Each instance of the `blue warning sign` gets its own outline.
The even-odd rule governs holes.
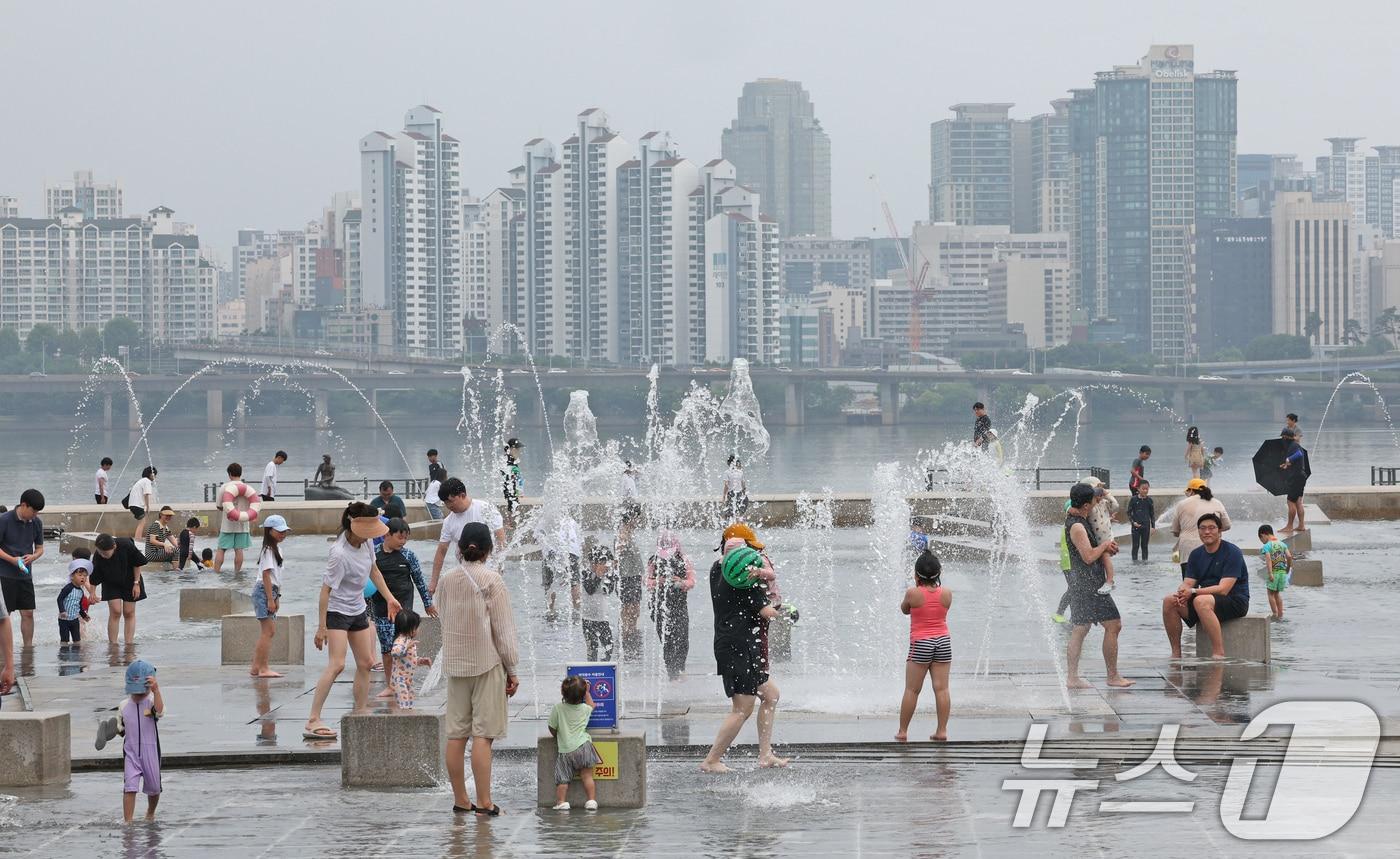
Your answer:
[[[591,695],[595,706],[588,725],[589,728],[614,728],[618,722],[617,663],[607,663],[582,663],[567,665],[566,670],[567,676],[580,676],[589,682]]]

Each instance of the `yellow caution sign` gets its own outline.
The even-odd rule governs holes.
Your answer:
[[[601,760],[594,768],[593,774],[594,780],[616,780],[618,776],[618,742],[613,741],[594,742],[594,746]]]

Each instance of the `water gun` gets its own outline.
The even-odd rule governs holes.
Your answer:
[[[23,575],[30,575],[30,571],[22,557],[15,557],[15,564]]]
[[[799,611],[797,607],[787,603],[781,603],[774,606],[779,614],[779,619],[785,620],[790,624],[794,625],[798,622],[800,615]]]

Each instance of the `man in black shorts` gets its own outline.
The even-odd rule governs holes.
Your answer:
[[[731,772],[722,759],[760,700],[758,721],[759,763],[761,767],[785,767],[788,760],[775,756],[771,747],[772,731],[780,692],[768,675],[763,631],[770,620],[778,616],[777,610],[769,605],[769,593],[766,587],[756,584],[739,589],[729,583],[723,575],[722,561],[716,560],[710,571],[710,587],[715,620],[714,649],[718,672],[722,676],[725,695],[731,699],[732,709],[723,721],[710,751],[701,765],[701,771],[709,773]],[[761,550],[764,545],[755,538],[749,544]]]
[[[32,566],[44,553],[42,523],[37,514],[45,507],[45,498],[39,490],[31,488],[23,492],[16,508],[0,515],[0,597],[10,613],[18,613],[23,646],[30,647],[33,641],[34,625],[34,613],[36,606]]]
[[[1190,627],[1200,626],[1197,635],[1204,634],[1210,639],[1213,659],[1225,659],[1221,628],[1221,622],[1247,615],[1250,601],[1247,563],[1239,547],[1221,539],[1221,519],[1216,513],[1205,513],[1197,520],[1197,529],[1202,545],[1191,553],[1187,561],[1185,577],[1176,591],[1163,599],[1163,623],[1170,644],[1172,658],[1182,658],[1181,637],[1183,620]]]

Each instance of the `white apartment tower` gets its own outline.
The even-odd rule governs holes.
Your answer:
[[[159,206],[143,218],[89,218],[77,206],[66,206],[53,219],[0,218],[0,327],[12,328],[23,338],[35,324],[46,323],[61,328],[96,328],[117,317],[134,319],[155,342],[179,342],[214,336],[217,270],[199,256],[199,239],[174,222],[172,210]]]
[[[6,196],[0,195],[0,217],[7,218],[16,218],[20,216],[19,207],[19,198],[12,196]]]
[[[576,134],[563,142],[561,163],[564,189],[564,257],[566,341],[566,354],[587,360],[619,361],[620,345],[619,304],[616,289],[618,268],[616,224],[617,206],[616,170],[632,156],[628,144],[610,129],[606,113],[593,107],[578,114]]]
[[[74,177],[71,183],[46,184],[45,190],[46,206],[46,217],[51,219],[58,218],[61,211],[74,206],[88,219],[109,219],[122,218],[124,211],[123,189],[119,183],[108,185],[96,185],[91,170],[74,171]]]
[[[626,162],[617,170],[619,299],[620,359],[624,364],[688,364],[690,274],[688,247],[690,237],[687,196],[699,183],[699,170],[692,162],[680,157],[668,134],[653,131],[640,138],[638,156]]]
[[[539,355],[568,355],[564,319],[565,297],[565,199],[563,174],[552,143],[536,137],[524,144],[523,209],[515,216],[513,233],[516,252],[515,292],[503,302],[504,309],[512,310],[507,319],[519,328],[530,351]]]
[[[504,322],[516,323],[515,281],[516,273],[515,218],[524,208],[525,194],[522,188],[500,187],[483,197],[476,209],[475,221],[465,226],[466,261],[465,266],[465,311],[467,318],[484,321],[488,332],[493,336]]]
[[[757,364],[777,364],[781,356],[779,283],[780,277],[778,224],[772,217],[760,214],[759,196],[743,186],[735,185],[719,191],[714,202],[714,216],[707,221],[705,231],[705,348],[707,361],[727,362],[739,356]]]
[[[420,105],[406,112],[402,133],[373,132],[360,141],[361,160],[360,297],[362,305],[391,309],[395,322],[395,340],[411,349],[432,355],[457,354],[462,350],[462,222],[458,140],[443,132],[443,114],[428,105]]]

